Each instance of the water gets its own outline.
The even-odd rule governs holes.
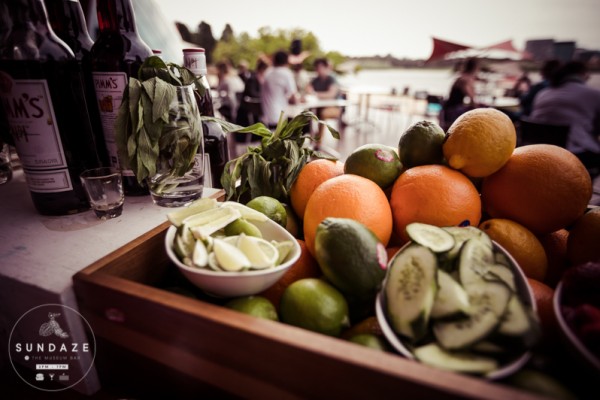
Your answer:
[[[168,174],[159,174],[153,177],[149,180],[150,192],[153,202],[159,206],[168,207],[179,207],[187,205],[202,196],[204,185],[204,174],[198,174],[193,170],[182,177],[170,178],[164,179]]]

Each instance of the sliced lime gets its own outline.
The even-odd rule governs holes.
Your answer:
[[[294,247],[294,243],[291,241],[285,241],[279,242],[275,241],[271,241],[271,242],[275,247],[278,251],[279,255],[276,265],[279,265],[283,263],[286,258],[287,258],[291,251]]]
[[[201,240],[197,240],[194,247],[192,259],[194,265],[200,268],[206,267],[208,263],[208,252],[205,245]]]
[[[238,247],[250,261],[252,268],[257,269],[263,269],[270,268],[276,265],[279,255],[278,251],[272,244],[265,240],[260,238],[251,237],[241,234],[238,243]]]
[[[249,221],[253,221],[262,222],[267,221],[269,218],[263,213],[246,206],[240,203],[235,202],[231,201],[226,201],[228,202],[223,202],[221,207],[228,207],[233,208],[237,210],[241,213],[242,217]]]
[[[229,208],[224,209],[218,209],[205,212],[206,213],[213,213],[212,218],[208,220],[202,219],[202,224],[195,225],[191,230],[194,236],[199,239],[205,239],[216,232],[222,229],[226,226],[240,217],[240,213],[236,210]],[[186,224],[190,223],[186,219]],[[200,215],[194,216],[195,217],[201,216]],[[200,221],[199,218],[196,222]]]
[[[242,216],[242,218],[239,218],[229,224],[224,228],[224,232],[226,236],[232,236],[239,235],[243,233],[249,236],[257,237],[262,238],[262,234],[260,230],[255,225],[248,221]]]
[[[235,272],[247,268],[251,267],[251,263],[247,256],[239,248],[220,239],[214,239],[213,250],[219,265],[223,270]]]
[[[168,220],[174,225],[178,227],[182,224],[184,220],[190,216],[212,209],[217,208],[217,202],[215,199],[207,198],[202,198],[193,202],[188,206],[179,210],[174,211],[167,214]]]

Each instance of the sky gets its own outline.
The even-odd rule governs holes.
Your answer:
[[[391,54],[397,57],[428,58],[432,48],[431,36],[477,47],[482,47],[510,39],[518,49],[524,49],[526,39],[552,38],[558,41],[576,41],[579,48],[600,49],[600,0],[359,0],[155,0],[169,20],[184,22],[193,32],[201,20],[211,25],[214,36],[218,39],[226,23],[232,26],[236,34],[247,32],[254,36],[260,27],[268,26],[274,29],[286,29],[299,28],[313,32],[319,40],[321,48],[326,51],[337,51],[350,56]]]

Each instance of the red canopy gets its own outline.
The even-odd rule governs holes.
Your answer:
[[[470,49],[472,47],[443,40],[433,37],[433,47],[432,52],[429,58],[426,62],[444,59],[447,54],[450,53],[462,50]]]

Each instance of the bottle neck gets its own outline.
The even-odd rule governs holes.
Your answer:
[[[97,0],[97,9],[99,28],[101,32],[107,31],[137,34],[134,12],[131,0]]]
[[[47,0],[46,3],[51,25],[53,29],[59,37],[68,42],[75,40],[79,41],[81,45],[89,51],[93,42],[88,32],[83,11],[79,0]]]

